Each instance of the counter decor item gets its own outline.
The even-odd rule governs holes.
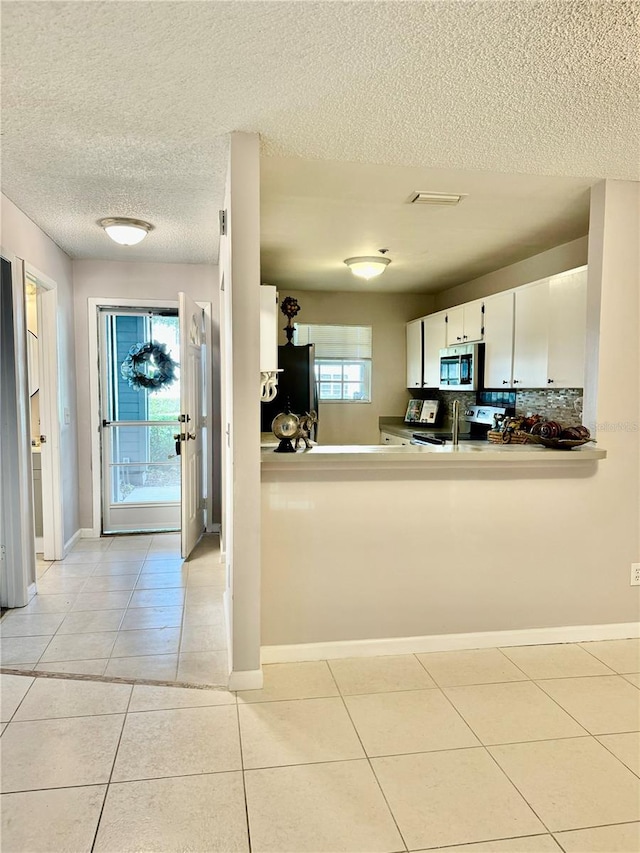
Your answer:
[[[279,445],[273,451],[277,453],[295,453],[296,449],[292,443],[292,439],[295,439],[299,431],[300,425],[300,421],[297,415],[290,413],[288,403],[284,412],[279,414],[273,419],[272,428],[275,437],[279,439]]]
[[[544,421],[538,414],[528,417],[517,417],[505,418],[501,423],[497,424],[498,429],[490,430],[487,437],[490,442],[497,444],[526,444],[530,443],[539,444],[550,449],[571,449],[596,440],[590,439],[590,432],[585,426],[581,425],[564,429],[557,421]]]
[[[299,419],[299,425],[295,440],[294,449],[296,451],[301,441],[303,441],[306,449],[312,448],[312,443],[309,437],[310,433],[317,421],[317,412],[313,411],[304,413]]]
[[[287,325],[284,329],[287,339],[287,344],[292,344],[294,329],[292,323],[292,319],[300,312],[300,306],[297,300],[291,297],[285,297],[280,306],[281,311],[287,318]]]
[[[146,389],[153,393],[163,387],[171,385],[176,379],[176,369],[178,365],[169,354],[165,344],[152,341],[141,344],[137,344],[131,347],[127,356],[121,366],[121,375],[128,383],[130,387],[137,390]]]

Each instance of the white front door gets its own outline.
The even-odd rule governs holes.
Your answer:
[[[179,324],[175,310],[153,311],[138,309],[102,308],[100,312],[100,416],[102,444],[102,533],[180,530],[181,468],[174,436],[180,429],[181,390]],[[173,381],[162,380],[156,385],[146,383],[148,378],[159,375],[155,367],[157,359],[136,363],[134,377],[125,371],[129,355],[148,343],[161,345],[175,364]]]
[[[182,291],[179,296],[180,354],[181,377],[180,394],[180,422],[179,442],[181,461],[182,484],[181,521],[181,554],[186,560],[204,531],[205,520],[203,493],[203,432],[205,425],[203,406],[205,398],[204,388],[205,340],[204,311]]]

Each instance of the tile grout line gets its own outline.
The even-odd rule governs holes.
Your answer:
[[[591,732],[582,724],[549,693],[537,682],[532,682],[546,695],[563,711],[572,719],[588,734],[592,737],[596,736]],[[607,678],[612,677],[607,675],[605,676],[595,676],[593,677]],[[620,676],[617,677],[621,678]]]
[[[550,832],[546,824],[541,818],[527,798],[523,794],[511,779],[492,754],[487,746],[482,741],[478,735],[456,707],[442,688],[440,691],[447,701],[476,738],[478,739],[479,743],[494,763],[505,778],[526,804],[537,819],[547,832]]]
[[[242,729],[240,721],[240,706],[237,700],[237,693],[235,705],[236,709],[236,719],[238,730],[241,770],[243,790],[243,794],[245,810],[245,816],[247,831],[248,849],[248,853],[252,851],[251,833],[246,782],[246,770],[244,764],[244,757],[242,739]]]
[[[527,805],[533,814],[545,829],[547,833],[551,834],[551,831],[547,825],[529,801],[493,755],[488,746],[483,747],[488,755],[500,772]]]
[[[133,696],[134,686],[131,686],[127,706],[124,713],[122,725],[114,755],[109,778],[106,784],[104,797],[96,825],[93,839],[90,850],[93,853],[106,803],[113,774],[128,715],[131,702]]]
[[[605,744],[598,739],[601,737],[605,737],[617,734],[637,734],[638,732],[635,731],[631,732],[621,732],[605,734],[595,735],[593,736],[600,745],[604,748],[625,767],[633,774],[640,779],[640,773],[635,771],[630,767]]]
[[[406,851],[409,850],[408,844],[401,830],[397,820],[373,766],[371,758],[368,754],[357,728],[350,713],[343,694],[337,679],[331,667],[330,661],[324,660],[327,666],[336,687],[340,699],[361,747],[362,751],[375,780],[382,797]],[[354,759],[345,759],[349,761]]]
[[[21,705],[35,683],[35,679],[29,686],[27,690],[15,709],[9,721],[6,722],[5,729],[13,720]],[[22,673],[26,675],[28,673]],[[4,735],[4,729],[3,732]]]
[[[529,679],[530,683],[534,684],[546,695],[583,730],[586,734],[565,738],[549,738],[541,740],[514,742],[502,744],[495,744],[485,745],[470,725],[469,726],[495,764],[526,803],[543,826],[551,833],[551,831],[533,806],[525,796],[491,752],[489,747],[514,745],[517,744],[536,743],[553,741],[583,739],[587,737],[595,741],[595,736],[590,733],[577,720],[538,685],[533,679]],[[444,691],[442,689],[443,694],[465,722],[464,718]],[[623,762],[618,759],[618,761],[626,767]],[[611,677],[609,676],[599,676],[602,677]]]

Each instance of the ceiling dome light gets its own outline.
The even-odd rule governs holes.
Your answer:
[[[361,256],[346,259],[344,262],[355,276],[367,280],[382,274],[386,268],[391,262],[389,258],[378,256]]]
[[[135,245],[142,241],[153,228],[151,224],[141,220],[119,217],[107,218],[100,220],[99,224],[113,241],[121,245],[128,246]]]

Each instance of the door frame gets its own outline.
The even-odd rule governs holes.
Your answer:
[[[0,558],[4,563],[2,588],[3,606],[20,607],[27,605],[30,596],[35,590],[35,538],[32,495],[32,475],[29,421],[26,334],[26,307],[24,297],[24,260],[0,246],[0,256],[11,265],[12,290],[11,294],[14,344],[9,354],[8,371],[13,374],[12,385],[16,406],[9,410],[3,437],[10,445],[3,450],[9,453],[10,459],[3,459],[3,473],[7,482],[11,483],[12,499],[4,501],[2,524],[2,535],[4,550]]]
[[[91,445],[92,495],[92,526],[87,533],[93,538],[100,538],[102,531],[102,473],[99,388],[99,309],[136,308],[141,310],[166,309],[178,309],[178,300],[164,300],[141,298],[94,297],[88,299],[89,376]],[[195,302],[204,310],[206,342],[205,384],[207,404],[212,400],[211,379],[211,342],[212,338],[211,317],[211,303]],[[207,497],[205,518],[206,530],[212,531],[212,489],[213,485],[211,429],[207,429],[206,484]],[[210,408],[208,408],[207,426],[210,421]]]
[[[44,418],[45,432],[49,449],[49,464],[42,468],[43,529],[43,547],[45,560],[60,560],[64,557],[63,502],[61,446],[61,411],[59,385],[58,299],[56,282],[25,260],[23,275],[25,286],[28,276],[42,292],[36,294],[38,315],[38,341],[40,388],[40,411]]]

